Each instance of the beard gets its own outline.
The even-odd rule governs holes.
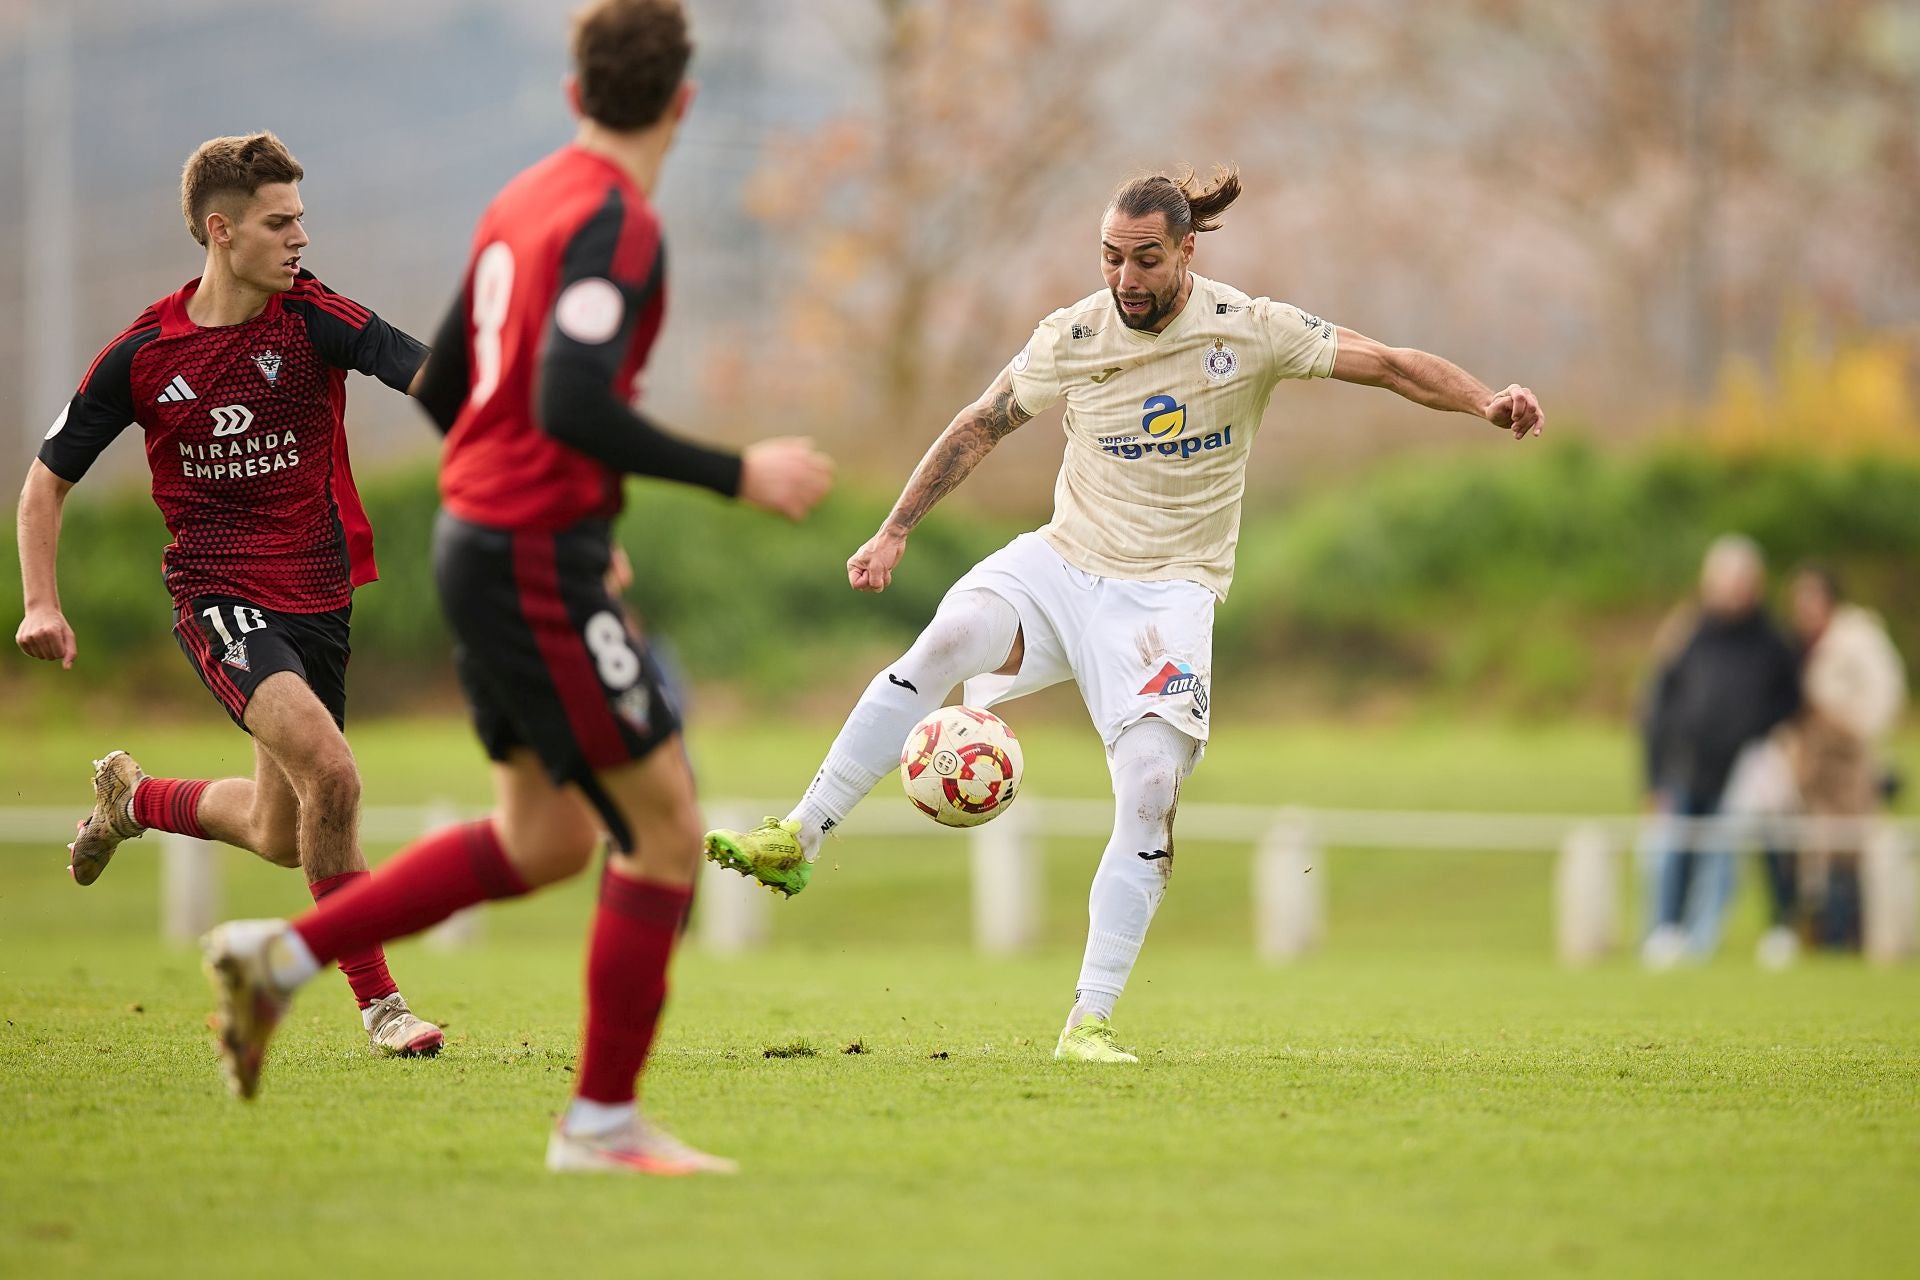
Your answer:
[[[1110,289],[1114,300],[1116,310],[1125,326],[1135,330],[1151,330],[1166,318],[1179,295],[1183,280],[1177,277],[1169,286],[1164,295],[1150,295],[1151,301],[1147,311],[1137,314],[1130,312],[1123,307],[1118,289]]]

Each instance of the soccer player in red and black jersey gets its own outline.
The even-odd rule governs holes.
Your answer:
[[[189,231],[207,251],[204,275],[151,306],[98,356],[45,439],[22,492],[17,525],[27,608],[16,639],[27,654],[72,667],[78,645],[58,603],[56,555],[63,502],[100,453],[131,423],[143,428],[154,498],[173,537],[163,561],[180,646],[206,686],[255,744],[255,775],[210,781],[148,778],[124,751],[95,762],[96,805],[72,847],[71,874],[83,886],[97,879],[122,841],[154,828],[224,841],[283,866],[304,868],[316,901],[368,875],[357,838],[360,780],[343,731],[352,590],[375,577],[371,532],[350,473],[344,424],[346,373],[357,369],[404,393],[423,364],[427,348],[358,304],[329,290],[298,264],[308,241],[298,185],[305,173],[277,137],[264,133],[208,140],[187,160],[181,200]],[[374,1050],[395,1055],[433,1054],[443,1042],[441,1030],[410,1013],[376,945],[341,958]]]
[[[636,1088],[665,999],[667,968],[701,857],[702,830],[676,711],[649,650],[631,631],[604,583],[625,474],[691,483],[797,520],[827,492],[831,464],[804,439],[766,440],[735,456],[667,433],[629,406],[634,385],[663,322],[665,254],[649,193],[693,90],[683,77],[691,50],[683,14],[675,0],[598,0],[575,20],[570,98],[582,120],[576,140],[512,180],[481,218],[465,280],[415,393],[447,433],[434,560],[443,608],[458,641],[456,666],[494,770],[497,809],[489,819],[422,839],[361,883],[294,922],[240,921],[217,928],[207,942],[229,1075],[243,1097],[255,1088],[268,1039],[295,988],[342,955],[420,930],[477,901],[520,895],[583,871],[604,834],[610,846],[588,951],[585,1030],[575,1096],[548,1143],[548,1168],[678,1174],[731,1171],[731,1162],[694,1150],[647,1122],[636,1110]]]

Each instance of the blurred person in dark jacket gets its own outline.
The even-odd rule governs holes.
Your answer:
[[[1651,688],[1643,726],[1647,779],[1654,809],[1690,820],[1719,815],[1736,764],[1748,747],[1762,743],[1774,729],[1795,714],[1801,702],[1796,655],[1764,610],[1765,564],[1758,546],[1744,536],[1728,535],[1715,540],[1705,557],[1700,582],[1698,619],[1687,639],[1659,670]],[[1733,883],[1733,852],[1727,847],[1704,848],[1696,826],[1688,823],[1654,858],[1653,922],[1642,949],[1648,967],[1667,968],[1685,958],[1702,958],[1716,947]]]

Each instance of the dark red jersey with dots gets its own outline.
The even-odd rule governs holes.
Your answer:
[[[199,280],[152,305],[99,355],[41,446],[39,458],[55,475],[77,482],[111,441],[132,422],[143,428],[154,497],[173,539],[163,558],[165,583],[177,603],[205,594],[234,595],[281,612],[321,612],[346,607],[353,588],[376,578],[371,530],[351,477],[344,423],[346,371],[359,370],[405,392],[426,354],[425,346],[302,271],[290,291],[272,297],[260,315],[240,325],[203,329],[189,319],[186,308]]]

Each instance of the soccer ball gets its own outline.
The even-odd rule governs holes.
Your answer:
[[[984,710],[963,706],[947,706],[926,717],[910,732],[902,753],[901,780],[910,804],[940,824],[953,827],[975,827],[999,815],[1011,804],[1021,783],[1023,765],[1021,750],[1015,734],[1001,719]]]

